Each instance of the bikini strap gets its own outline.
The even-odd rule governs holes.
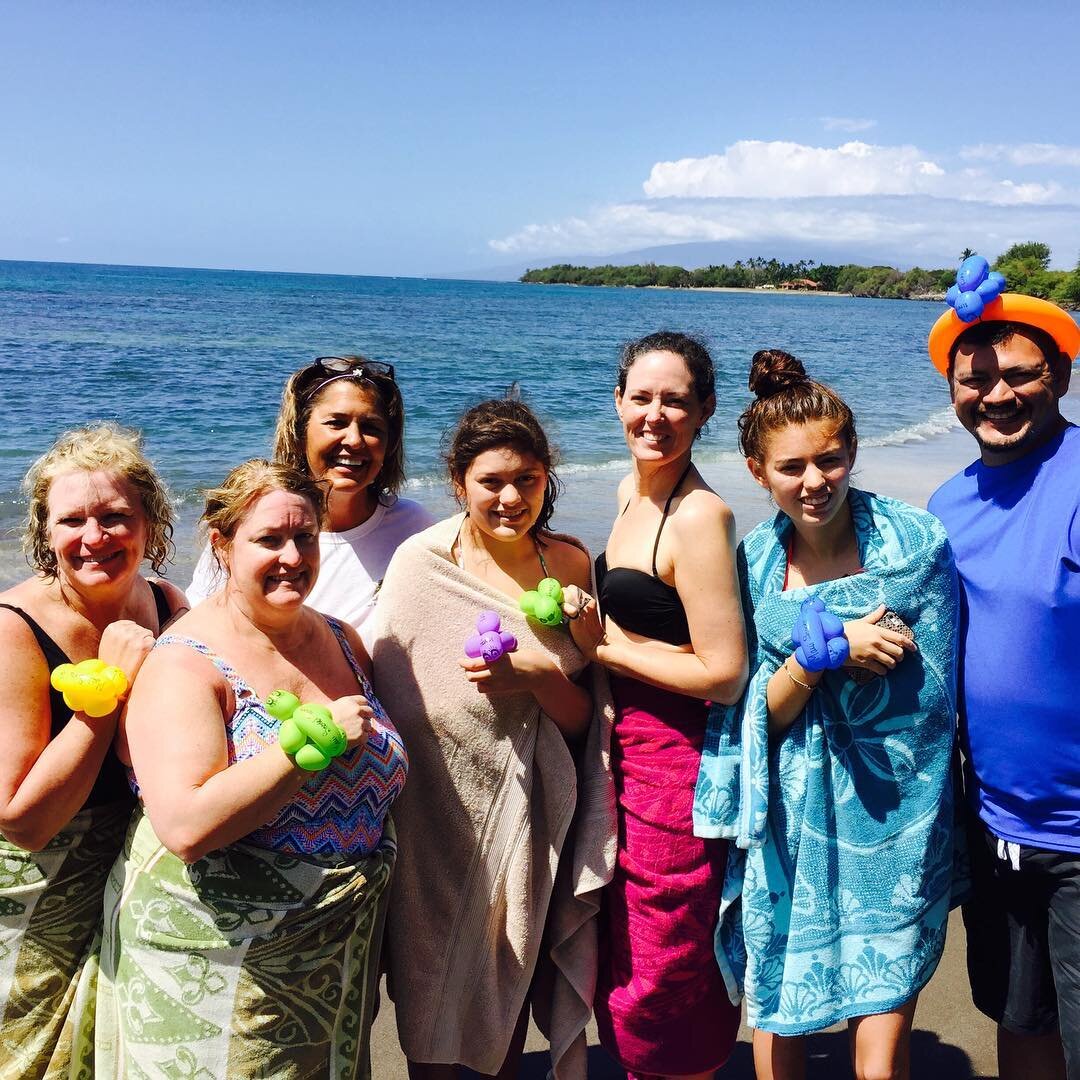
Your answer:
[[[231,665],[203,642],[187,636],[175,634],[164,634],[156,640],[154,648],[172,644],[183,645],[196,651],[209,660],[230,685],[237,699],[244,697],[256,697],[255,692]]]
[[[0,607],[11,611],[20,616],[32,632],[46,661],[46,665],[54,667],[58,663],[65,663],[70,662],[66,653],[33,617],[19,607],[5,603],[0,603]]]
[[[153,594],[158,622],[159,634],[172,616],[170,606],[164,589],[156,582],[152,581],[147,581]]]
[[[538,557],[542,570],[543,576],[546,578],[550,576],[540,543],[534,537],[534,541]]]
[[[335,636],[363,694],[367,699],[377,717],[385,720],[385,713],[378,701],[371,683],[357,659],[339,621],[323,613],[324,618]]]
[[[366,682],[363,671],[358,662],[339,621],[327,615],[323,614],[322,616],[335,636],[346,660],[357,679]]]
[[[669,495],[665,504],[660,524],[657,531],[652,556],[652,574],[654,578],[658,577],[656,566],[656,558],[662,530],[668,516],[671,503],[692,467],[692,460],[687,463],[686,468]]]

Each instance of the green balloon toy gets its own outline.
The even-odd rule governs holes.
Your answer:
[[[303,769],[314,772],[324,769],[332,759],[344,753],[347,748],[347,738],[344,732],[335,722],[328,708],[319,704],[301,704],[296,695],[284,690],[275,690],[268,697],[265,703],[266,711],[281,722],[278,739],[283,750]]]
[[[526,615],[542,625],[549,627],[561,626],[564,620],[562,608],[564,597],[563,588],[557,579],[548,577],[541,580],[536,589],[525,592],[520,599],[519,604],[521,609]]]

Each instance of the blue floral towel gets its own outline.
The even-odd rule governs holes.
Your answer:
[[[944,944],[953,866],[953,793],[950,767],[954,738],[958,594],[952,555],[943,528],[934,517],[905,504],[852,489],[850,502],[864,573],[804,588],[783,591],[791,520],[781,513],[748,534],[739,549],[753,675],[738,706],[712,708],[695,799],[694,826],[698,836],[733,838],[716,937],[716,955],[734,1001],[745,992],[748,1025],[790,1036],[819,1029],[849,1017],[889,1011],[910,998],[932,976]],[[790,633],[800,603],[813,594],[844,621],[864,616],[883,603],[912,627],[918,647],[889,674],[860,687],[842,670],[827,672],[799,719],[769,745],[765,686],[792,650]]]

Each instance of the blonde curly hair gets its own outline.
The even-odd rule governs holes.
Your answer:
[[[62,433],[48,450],[32,464],[21,485],[29,500],[22,544],[27,560],[33,569],[51,580],[57,576],[57,557],[50,544],[48,516],[48,497],[52,482],[57,476],[72,472],[106,471],[124,479],[138,492],[147,524],[147,542],[144,556],[157,574],[163,573],[174,552],[173,535],[173,511],[167,487],[143,452],[141,433],[110,422],[102,422]]]

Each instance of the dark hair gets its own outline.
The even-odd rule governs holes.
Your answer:
[[[970,346],[975,348],[1005,344],[1015,336],[1020,336],[1030,341],[1039,349],[1051,371],[1056,373],[1063,363],[1067,369],[1071,363],[1051,334],[1042,328],[1019,322],[993,320],[974,323],[959,334],[950,348],[948,375],[951,379],[956,354],[961,346]]]
[[[310,365],[292,373],[284,388],[274,438],[273,455],[275,460],[305,472],[309,471],[306,452],[306,428],[314,408],[325,392],[325,387],[311,394],[312,389],[327,376]],[[358,385],[371,391],[388,426],[387,448],[383,464],[370,486],[377,500],[388,494],[396,494],[405,482],[404,424],[405,420],[404,405],[399,387],[392,376],[370,371],[355,379]],[[368,359],[357,354],[347,354],[341,358],[362,364]]]
[[[482,453],[495,448],[510,447],[519,453],[534,456],[547,471],[547,484],[541,510],[530,531],[535,537],[547,528],[562,484],[554,472],[558,453],[550,444],[537,418],[525,403],[512,397],[483,401],[467,410],[453,429],[444,456],[450,478],[456,489],[462,489],[468,467]]]
[[[801,362],[791,354],[779,349],[764,349],[753,355],[748,385],[756,397],[740,416],[738,422],[740,445],[744,456],[759,462],[764,460],[768,434],[791,424],[804,424],[822,420],[835,422],[835,434],[842,437],[853,455],[857,448],[857,435],[853,413],[843,399],[830,388],[809,378]]]
[[[640,357],[650,352],[665,351],[674,353],[682,358],[690,374],[696,398],[701,405],[715,394],[715,368],[711,357],[704,343],[696,337],[676,331],[660,331],[626,343],[622,348],[617,373],[619,393],[625,393],[629,371]]]

